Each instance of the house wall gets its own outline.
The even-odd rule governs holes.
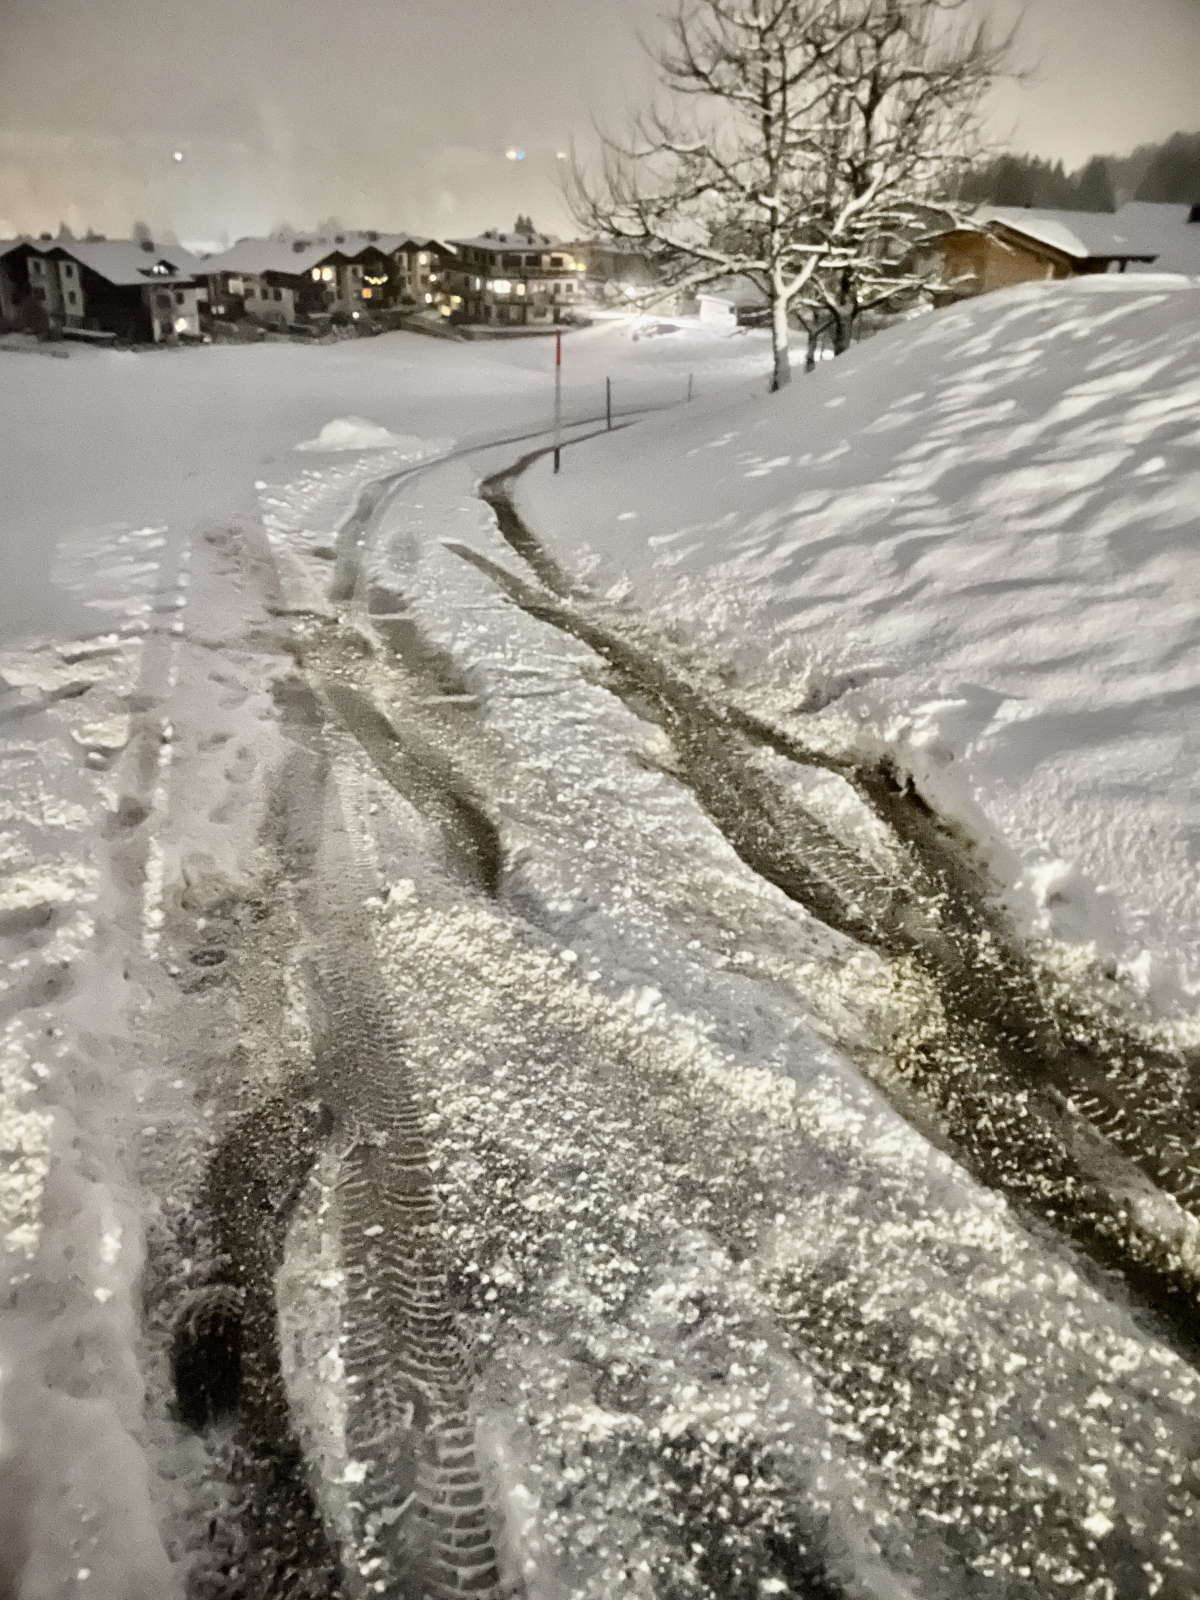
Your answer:
[[[61,259],[54,263],[57,268],[60,294],[63,306],[63,318],[66,326],[79,327],[83,325],[86,313],[82,274],[82,269],[79,263],[69,259]]]
[[[0,257],[0,319],[7,323],[13,323],[23,319],[33,303],[28,270],[28,259],[30,252],[27,246],[14,249]]]
[[[150,285],[115,285],[86,268],[81,268],[81,280],[86,314],[81,325],[113,333],[126,343],[144,343],[155,338],[154,325],[146,299],[147,294],[153,292]]]
[[[341,309],[351,312],[361,312],[363,305],[362,291],[363,287],[363,266],[361,262],[355,261],[338,265],[336,269],[336,305]]]
[[[33,295],[45,313],[52,326],[62,326],[64,312],[62,293],[56,260],[34,252],[29,259],[30,281]]]
[[[297,292],[295,286],[281,281],[269,281],[265,275],[243,275],[245,315],[270,323],[286,327],[292,325],[297,321]]]
[[[200,337],[200,298],[202,291],[197,286],[175,285],[147,285],[142,292],[150,317],[153,337],[156,343],[176,337]]]
[[[1071,266],[1066,258],[1023,246],[1017,242],[1002,241],[992,234],[963,231],[949,235],[939,244],[945,282],[955,285],[949,292],[953,298],[987,292],[1024,282],[1067,277],[1071,275]]]
[[[423,306],[427,292],[435,296],[443,286],[442,276],[445,266],[441,252],[431,249],[419,249],[415,244],[410,248],[401,248],[392,253],[389,259],[392,276],[390,304],[402,300],[411,300]]]

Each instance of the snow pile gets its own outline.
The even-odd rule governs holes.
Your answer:
[[[1192,1005],[1200,989],[1200,604],[1200,553],[1195,510],[1200,481],[1200,286],[1146,275],[1018,287],[895,329],[759,404],[713,402],[571,451],[558,478],[542,462],[524,479],[521,502],[530,525],[618,594],[687,615],[696,633],[734,661],[769,715],[803,720],[805,737],[871,748],[897,744],[913,771],[998,851],[1001,838],[1016,851],[1010,874],[1034,930],[1117,961],[1133,983],[1160,1002]]]
[[[297,444],[295,448],[300,451],[330,452],[387,449],[399,449],[417,458],[422,452],[423,444],[420,439],[410,436],[398,436],[385,427],[358,416],[347,416],[334,419],[324,426],[317,438]]]

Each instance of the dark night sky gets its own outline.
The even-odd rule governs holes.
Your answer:
[[[648,81],[634,32],[654,23],[656,0],[169,0],[0,0],[0,234],[70,225],[121,234],[137,216],[195,242],[268,229],[285,220],[304,228],[334,214],[347,226],[409,227],[451,236],[510,221],[519,208],[552,230],[568,227],[556,196],[557,151],[588,130],[591,111],[612,115]],[[993,127],[1017,145],[1076,164],[1095,150],[1124,152],[1140,141],[1200,127],[1200,0],[1027,0],[1022,50],[1038,68],[1036,82],[999,96]],[[1009,16],[1015,0],[987,7],[998,18]],[[504,158],[510,145],[528,152],[521,164]]]

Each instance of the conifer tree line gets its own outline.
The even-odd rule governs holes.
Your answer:
[[[1144,144],[1125,157],[1095,155],[1075,172],[1067,172],[1062,161],[1052,162],[1034,156],[1005,154],[977,166],[964,175],[958,196],[966,202],[1103,212],[1110,212],[1129,200],[1192,205],[1200,201],[1200,133],[1176,134],[1162,144]]]

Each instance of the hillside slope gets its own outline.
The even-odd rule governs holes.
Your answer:
[[[1200,986],[1200,735],[1200,284],[1166,276],[1022,286],[890,331],[778,395],[747,404],[716,400],[570,452],[557,480],[542,462],[522,480],[521,507],[531,526],[617,596],[627,581],[639,605],[660,607],[738,669],[744,688],[779,717],[802,714],[807,735],[891,747],[987,840],[1036,930],[1120,961],[1137,987],[1188,1011]]]

